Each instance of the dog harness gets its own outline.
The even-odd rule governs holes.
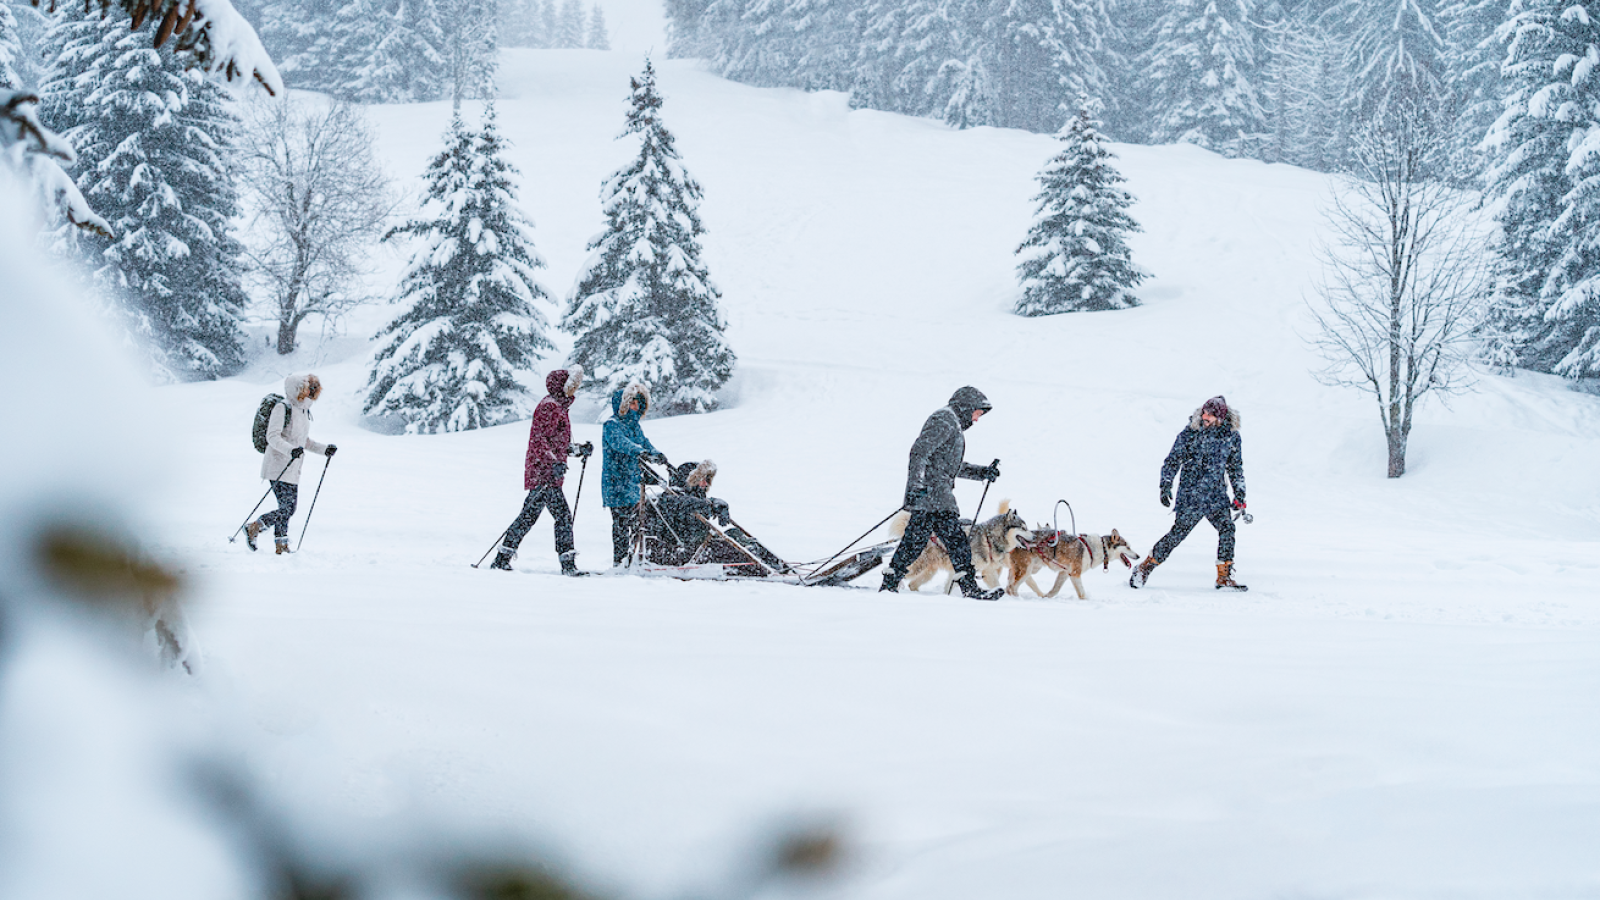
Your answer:
[[[1070,537],[1080,543],[1088,555],[1090,569],[1094,561],[1094,549],[1084,534],[1069,535],[1061,531],[1052,531],[1030,543],[1024,542],[1028,550],[1049,563],[1049,550],[1058,546],[1063,537]],[[1104,571],[1109,571],[1109,551],[1106,537],[1100,537],[1101,559]]]

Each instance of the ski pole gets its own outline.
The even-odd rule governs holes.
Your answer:
[[[303,542],[304,537],[309,526],[309,522],[314,511],[317,499],[320,495],[320,490],[328,468],[331,463],[331,457],[325,457],[324,469],[320,476],[317,488],[314,494],[312,503],[308,509],[307,515],[302,529],[302,533],[296,545],[295,552],[298,553]]]
[[[581,499],[581,495],[587,464],[591,453],[582,455],[582,461],[580,467],[580,477],[571,510],[571,519],[575,528],[576,515],[578,510],[578,504]]]
[[[496,547],[501,545],[506,535],[510,530],[508,526],[495,541],[479,560],[471,565],[472,568],[478,568],[481,564]]]
[[[238,535],[255,517],[255,513],[264,502],[267,497],[272,492],[271,481],[281,480],[282,476],[286,473],[288,467],[294,462],[292,456],[278,477],[269,481],[269,487],[244,521],[228,539],[230,543],[235,542]]]
[[[986,479],[984,488],[980,498],[980,502],[972,520],[975,528],[984,503],[986,499],[987,492],[992,484],[992,479]],[[999,461],[997,457],[992,463],[991,468],[997,468]]]
[[[813,569],[813,573],[824,571],[829,565],[852,548],[858,543],[902,511],[904,507],[896,509],[831,557],[821,565]],[[801,578],[801,584],[806,584],[808,576]]]

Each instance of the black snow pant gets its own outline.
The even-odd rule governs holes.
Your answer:
[[[548,508],[553,516],[555,548],[558,556],[573,551],[575,547],[571,512],[561,487],[552,484],[539,486],[529,491],[522,510],[506,531],[503,545],[504,549],[514,552],[537,521],[544,509]]]
[[[912,511],[907,526],[885,575],[897,585],[925,548],[930,537],[936,535],[944,545],[958,578],[973,570],[969,537],[961,527],[959,513],[950,511]]]
[[[1162,563],[1189,534],[1201,519],[1209,520],[1218,532],[1217,562],[1232,562],[1234,558],[1236,529],[1230,509],[1226,507],[1218,507],[1208,511],[1190,507],[1179,507],[1174,524],[1169,532],[1158,541],[1150,553],[1150,557],[1158,564]]]
[[[260,520],[263,526],[273,526],[275,539],[281,542],[286,542],[288,538],[288,524],[297,507],[298,485],[285,481],[271,481],[270,485],[277,503],[277,509],[262,516]]]
[[[614,565],[622,565],[628,558],[638,522],[638,509],[635,505],[623,507],[611,507],[613,549]]]

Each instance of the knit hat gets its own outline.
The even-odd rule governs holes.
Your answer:
[[[1208,414],[1220,420],[1224,420],[1228,418],[1229,412],[1229,408],[1224,397],[1220,395],[1208,399],[1202,406],[1200,411],[1204,414]]]

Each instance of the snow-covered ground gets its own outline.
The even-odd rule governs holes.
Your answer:
[[[963,383],[984,389],[996,409],[967,435],[971,461],[1003,460],[986,512],[1005,496],[1032,522],[1069,499],[1081,531],[1119,530],[1143,554],[1171,521],[1156,499],[1159,463],[1192,409],[1219,392],[1241,410],[1252,524],[1239,528],[1239,574],[1252,591],[1223,597],[1211,589],[1214,536],[1206,524],[1136,593],[1122,571],[1085,577],[1092,599],[969,601],[932,594],[876,595],[876,573],[847,589],[556,576],[547,519],[527,539],[515,575],[470,568],[519,509],[526,425],[426,438],[380,436],[357,425],[369,337],[392,309],[365,310],[348,332],[228,381],[159,389],[169,466],[149,515],[158,545],[186,564],[203,589],[193,614],[212,690],[246,710],[260,770],[282,780],[331,758],[335,801],[374,819],[432,807],[553,840],[579,867],[632,896],[711,890],[743,842],[783,815],[838,816],[856,842],[856,864],[835,891],[851,898],[1562,898],[1600,895],[1600,399],[1540,376],[1482,376],[1477,392],[1422,411],[1403,480],[1384,479],[1384,448],[1372,399],[1317,385],[1304,335],[1326,177],[1187,148],[1118,146],[1145,231],[1132,246],[1152,276],[1135,311],[1015,318],[1013,251],[1029,223],[1034,174],[1055,149],[1050,137],[849,110],[844,95],[745,88],[678,60],[659,64],[666,121],[705,192],[706,259],[723,294],[739,368],[725,412],[644,424],[673,461],[712,457],[735,518],[785,557],[825,558],[899,504],[907,448],[925,417]],[[619,134],[634,54],[569,51],[507,53],[498,108],[554,294],[564,295],[600,222],[599,181],[635,151]],[[245,428],[261,395],[309,367],[328,385],[312,435],[338,444],[301,554],[279,559],[224,540],[263,490]],[[433,104],[372,109],[392,173],[410,181],[439,146],[449,107]],[[592,473],[576,515],[581,567],[609,563],[609,527]],[[964,481],[957,492],[970,513],[981,487]],[[576,438],[599,440],[592,407]]]

